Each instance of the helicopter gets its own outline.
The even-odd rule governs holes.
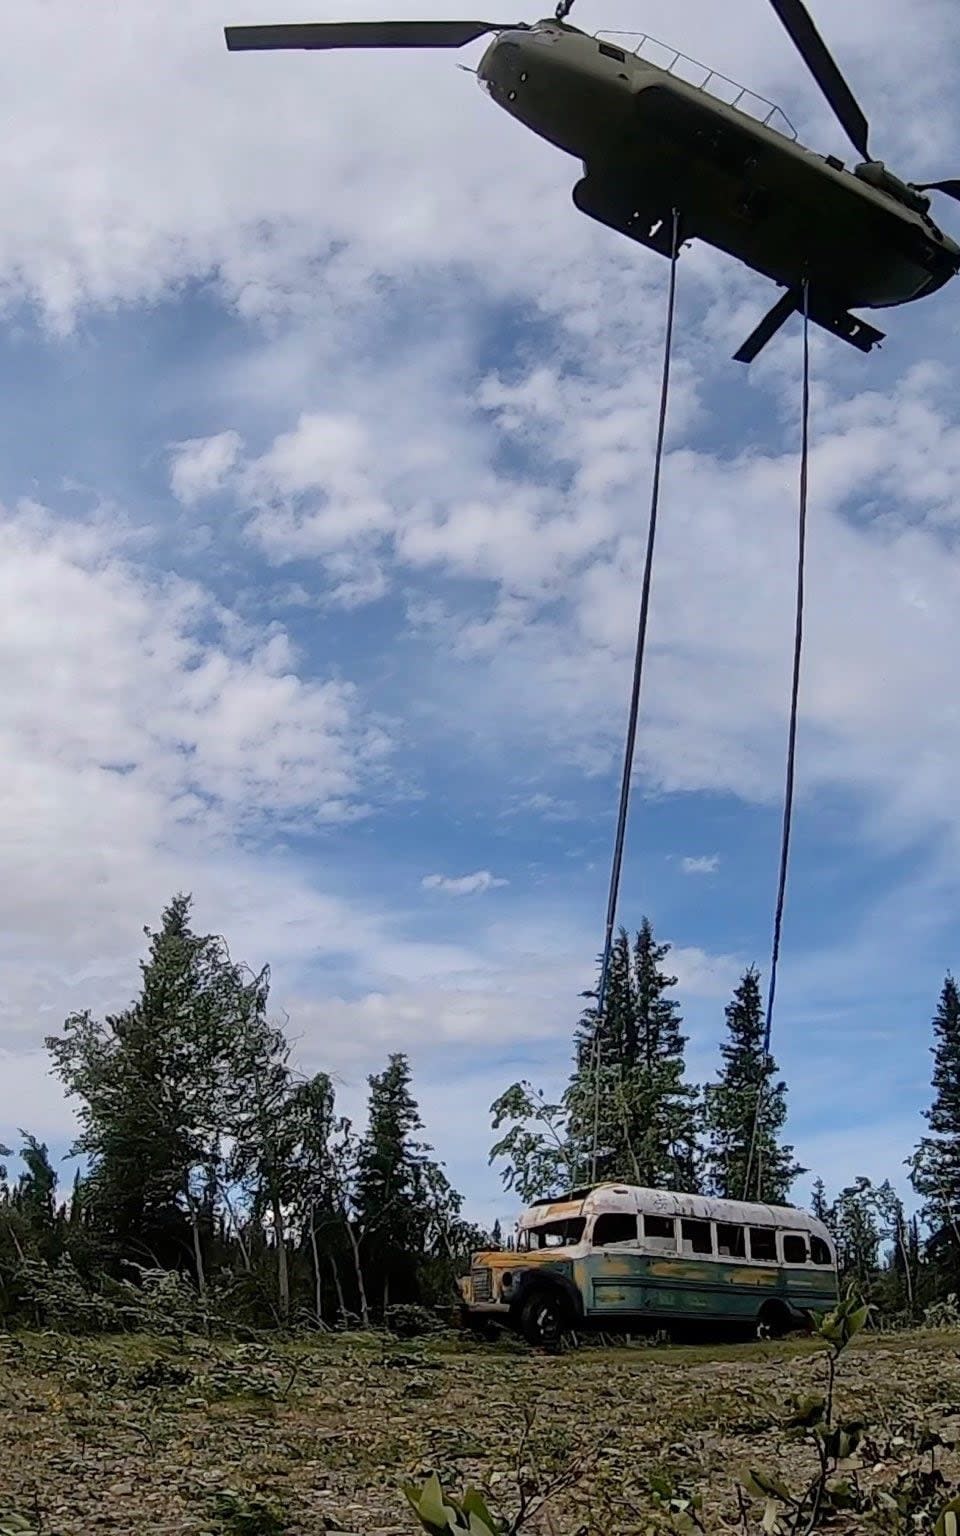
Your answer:
[[[903,181],[868,154],[868,122],[801,0],[770,1],[860,158],[851,170],[835,155],[819,156],[773,125],[609,41],[583,32],[565,19],[573,0],[560,0],[556,15],[530,24],[458,20],[316,23],[226,27],[227,49],[458,48],[492,34],[475,73],[494,102],[538,135],[581,162],[583,171],[571,194],[578,210],[655,252],[672,258],[679,244],[700,238],[786,289],[734,356],[749,364],[793,313],[804,310],[811,321],[866,353],[883,339],[883,333],[849,311],[902,305],[937,291],[960,270],[960,246],[932,221],[928,191],[940,191],[960,201],[960,179],[917,184]]]

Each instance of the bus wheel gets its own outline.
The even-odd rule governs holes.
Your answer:
[[[783,1304],[778,1302],[770,1302],[763,1307],[758,1316],[756,1334],[758,1339],[778,1339],[784,1337],[790,1330],[792,1324],[789,1312]]]
[[[520,1316],[520,1330],[530,1344],[545,1347],[556,1347],[562,1338],[565,1311],[561,1297],[551,1289],[538,1289],[532,1293],[523,1305]]]

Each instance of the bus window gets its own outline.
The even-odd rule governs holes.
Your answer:
[[[753,1260],[775,1262],[777,1258],[776,1233],[773,1228],[762,1228],[750,1227],[750,1255]]]
[[[521,1236],[521,1251],[526,1251],[563,1246],[571,1246],[577,1244],[583,1236],[586,1224],[585,1218],[571,1218],[542,1224],[536,1227],[527,1229]]]
[[[676,1253],[676,1231],[674,1218],[645,1214],[642,1217],[644,1238],[648,1245],[662,1252]]]
[[[819,1236],[811,1235],[811,1258],[813,1263],[819,1265],[830,1265],[832,1261],[829,1247]]]
[[[722,1257],[744,1258],[746,1254],[745,1233],[743,1226],[717,1223],[717,1247],[718,1255]]]
[[[636,1243],[638,1233],[636,1216],[624,1213],[604,1213],[597,1217],[594,1226],[592,1241],[593,1247],[603,1247],[630,1242]]]
[[[783,1251],[784,1263],[789,1265],[806,1263],[808,1259],[806,1238],[800,1234],[787,1233],[783,1237]]]
[[[682,1252],[706,1255],[712,1254],[712,1238],[710,1222],[692,1219],[683,1219],[681,1223],[682,1247]]]

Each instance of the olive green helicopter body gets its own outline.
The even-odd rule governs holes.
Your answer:
[[[918,184],[902,181],[869,155],[867,122],[800,0],[771,1],[862,159],[849,170],[835,155],[821,156],[797,142],[785,118],[769,103],[763,120],[705,88],[708,81],[695,84],[611,40],[611,35],[590,36],[566,21],[567,0],[554,16],[529,25],[461,21],[320,23],[226,28],[229,49],[408,47],[458,48],[485,35],[494,34],[475,73],[495,104],[583,165],[572,196],[580,212],[668,257],[678,230],[683,243],[697,238],[725,252],[786,290],[735,355],[747,363],[805,300],[810,320],[866,352],[882,339],[882,333],[849,311],[903,305],[936,291],[960,270],[960,246],[933,222],[927,190],[939,190],[960,200],[960,180]]]

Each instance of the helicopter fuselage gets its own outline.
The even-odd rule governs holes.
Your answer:
[[[822,311],[901,305],[937,290],[960,269],[960,246],[936,227],[927,211],[929,200],[893,178],[873,161],[851,172],[835,157],[824,158],[746,113],[628,51],[551,19],[529,27],[499,31],[480,61],[478,77],[495,102],[534,132],[582,162],[584,174],[574,190],[574,202],[583,212],[651,248],[668,255],[673,209],[678,210],[682,239],[700,238],[792,291],[806,280]],[[883,179],[903,195],[884,189]]]

